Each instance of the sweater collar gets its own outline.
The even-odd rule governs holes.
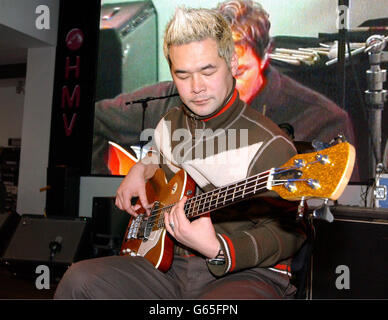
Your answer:
[[[231,107],[238,97],[238,93],[236,87],[235,89],[236,82],[235,78],[234,80],[233,78],[233,86],[231,91],[226,98],[219,108],[218,108],[212,113],[208,115],[201,116],[194,113],[184,104],[183,105],[183,109],[186,115],[196,120],[208,121],[209,120],[217,117],[223,113]]]

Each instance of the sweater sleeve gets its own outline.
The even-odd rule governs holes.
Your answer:
[[[283,219],[263,217],[252,227],[248,229],[236,231],[229,233],[221,231],[217,233],[217,236],[224,254],[226,263],[223,265],[214,265],[208,264],[210,271],[216,276],[221,276],[227,273],[253,267],[269,267],[274,266],[281,261],[292,257],[302,245],[306,238],[302,228],[295,222],[295,218]]]
[[[235,216],[242,220],[248,217],[253,222],[250,226],[241,224],[241,228],[228,228],[228,223],[236,223],[236,221],[223,223],[217,229],[217,236],[224,253],[226,262],[224,265],[208,265],[211,272],[217,276],[251,267],[271,267],[288,258],[292,257],[304,242],[305,236],[295,219],[297,203],[279,199],[274,192],[265,192],[267,199],[258,197],[252,201],[245,201],[240,205],[233,208]],[[281,165],[295,154],[295,148],[281,136],[277,136],[268,143],[260,152],[260,156],[256,157],[248,172],[248,176],[263,171],[269,162],[276,166]]]

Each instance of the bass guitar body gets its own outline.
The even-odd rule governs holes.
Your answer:
[[[147,217],[143,208],[136,211],[139,215],[130,219],[121,248],[120,255],[143,256],[149,261],[158,269],[164,272],[168,270],[171,265],[173,257],[173,241],[168,234],[164,226],[164,213],[172,208],[173,205],[185,196],[191,198],[195,192],[195,183],[189,175],[182,169],[168,182],[163,171],[159,169],[151,180],[146,183],[146,190],[148,202],[153,204],[150,215]]]

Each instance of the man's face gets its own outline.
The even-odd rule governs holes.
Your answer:
[[[237,58],[236,54],[232,59],[230,68],[228,68],[226,61],[218,55],[218,47],[215,39],[208,39],[178,46],[174,45],[170,47],[171,73],[180,96],[183,102],[196,114],[202,116],[209,115],[219,108],[233,88],[233,76],[237,69]]]
[[[253,49],[248,45],[235,44],[235,50],[237,54],[238,58],[238,69],[236,75],[236,87],[239,92],[241,100],[245,101],[246,103],[250,103],[256,95],[261,87],[263,83],[263,78],[262,73],[261,62],[260,58],[256,55]]]

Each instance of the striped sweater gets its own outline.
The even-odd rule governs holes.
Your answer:
[[[213,114],[206,116],[198,116],[184,105],[173,108],[161,119],[155,130],[154,142],[162,157],[161,165],[169,179],[182,168],[194,179],[198,187],[198,192],[206,192],[254,175],[284,163],[297,152],[293,145],[278,126],[240,100],[235,88],[226,100]],[[267,202],[265,196],[245,201],[216,211],[211,215],[217,235],[226,258],[226,264],[222,266],[208,265],[211,272],[217,276],[255,266],[272,267],[278,264],[281,260],[291,257],[303,242],[304,238],[288,220],[286,227],[280,223],[279,214],[284,217],[284,210]],[[182,254],[188,254],[188,250],[177,245],[176,252]],[[273,196],[272,192],[267,192],[266,196]]]

